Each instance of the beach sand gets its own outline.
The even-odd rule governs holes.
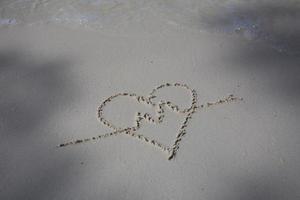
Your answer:
[[[35,1],[41,4],[22,3],[33,9],[30,16],[23,10],[14,13],[22,13],[23,18],[6,11],[15,8],[4,1],[2,9],[2,25],[0,29],[0,193],[0,199],[187,199],[237,200],[264,199],[278,200],[283,199],[300,199],[300,137],[299,132],[300,100],[300,62],[296,34],[300,29],[295,29],[289,40],[284,40],[292,29],[284,27],[288,31],[269,35],[276,28],[263,29],[266,37],[245,25],[239,28],[227,26],[220,31],[207,26],[216,23],[216,17],[199,28],[192,14],[187,17],[180,3],[171,9],[183,11],[173,15],[167,12],[169,7],[146,4],[150,8],[154,8],[165,15],[151,15],[150,9],[143,10],[143,6],[133,3],[126,7],[122,4],[104,6],[102,12],[113,9],[117,10],[100,22],[91,17],[81,23],[75,21],[60,23],[63,15],[57,13],[54,24],[49,13],[56,9],[53,2],[50,8],[44,5],[47,1]],[[176,156],[171,160],[159,149],[124,134],[86,143],[57,148],[61,143],[107,133],[113,131],[97,121],[97,110],[102,101],[115,94],[126,92],[147,96],[156,85],[178,82],[186,84],[197,92],[199,105],[218,100],[232,94],[244,100],[197,110],[188,125]],[[172,146],[183,118],[167,109],[165,121],[158,125],[145,123],[139,133]],[[124,100],[114,105],[108,105],[106,112],[108,117],[118,124],[132,125],[135,111],[154,113],[153,109],[140,105],[133,101]],[[188,107],[190,98],[186,92],[174,89],[161,91],[158,97]],[[48,14],[33,15],[35,9],[39,10],[39,4],[50,10]],[[270,19],[273,15],[263,15],[264,19]],[[198,6],[204,10],[208,7]],[[106,20],[110,17],[112,24]],[[295,19],[291,16],[284,19]]]

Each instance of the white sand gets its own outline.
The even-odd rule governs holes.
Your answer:
[[[107,30],[51,24],[26,25],[22,24],[3,26],[0,31],[0,199],[202,199],[221,200],[284,199],[295,200],[300,198],[300,137],[299,133],[300,99],[299,83],[300,85],[299,55],[279,52],[269,40],[250,40],[237,34],[212,34],[212,32],[201,32],[191,28],[169,26],[158,16],[139,23],[134,22],[125,28]],[[104,99],[116,93],[126,91],[146,95],[151,91],[153,87],[166,82],[180,82],[185,83],[198,92],[199,104],[212,101],[231,94],[242,97],[245,101],[216,106],[210,109],[199,111],[193,116],[175,159],[169,162],[165,154],[149,145],[123,135],[104,139],[100,141],[62,148],[55,148],[60,143],[105,133],[110,131],[96,120],[97,108]],[[179,125],[177,116],[168,111],[165,124],[160,126],[146,125],[141,132],[169,144],[174,141]],[[134,120],[132,115],[128,114],[144,108],[131,102],[123,102],[110,109],[109,116],[119,123],[129,124]],[[188,96],[175,90],[161,94],[182,105],[187,105]],[[296,53],[294,44],[292,50]]]

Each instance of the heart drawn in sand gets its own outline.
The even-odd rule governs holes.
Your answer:
[[[208,103],[197,106],[197,95],[196,91],[192,89],[185,84],[177,83],[172,84],[170,83],[165,83],[155,88],[146,96],[141,96],[134,93],[119,93],[112,96],[103,101],[101,105],[98,108],[98,118],[100,122],[111,129],[112,129],[112,132],[85,139],[80,139],[65,143],[59,145],[58,147],[62,147],[74,144],[78,144],[95,140],[104,138],[115,135],[124,134],[133,137],[158,148],[167,153],[169,161],[176,155],[179,148],[180,143],[183,137],[186,133],[186,129],[191,118],[198,108],[202,108],[224,103],[239,100],[243,100],[232,95],[213,103]],[[104,107],[110,102],[121,96],[124,96],[132,99],[137,102],[153,108],[155,109],[155,116],[151,116],[150,114],[146,113],[136,112],[134,123],[131,127],[121,128],[118,127],[104,117],[103,112]],[[154,139],[149,138],[143,135],[138,133],[139,128],[140,129],[143,122],[146,122],[154,124],[158,124],[163,123],[165,115],[165,109],[169,109],[177,114],[184,115],[184,119],[181,124],[176,136],[175,140],[172,146],[167,146],[158,141]],[[151,100],[157,97],[154,95],[161,89],[168,87],[177,87],[182,88],[186,90],[190,93],[191,101],[190,107],[186,108],[179,108],[179,106],[171,102],[172,101],[161,100],[157,103],[155,103]]]

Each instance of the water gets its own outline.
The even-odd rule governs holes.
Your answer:
[[[56,24],[74,27],[83,27],[98,30],[114,30],[117,32],[135,27],[149,32],[158,31],[169,27],[174,28],[189,29],[221,34],[239,35],[246,40],[253,41],[263,41],[281,52],[296,54],[300,53],[300,1],[296,0],[263,0],[259,1],[215,0],[158,0],[154,1],[144,0],[51,0],[2,0],[0,3],[0,27],[21,25]]]

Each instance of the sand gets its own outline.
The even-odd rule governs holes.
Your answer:
[[[205,26],[207,31],[200,30],[196,26],[180,21],[185,15],[158,15],[154,18],[147,12],[141,16],[141,11],[133,6],[130,10],[139,10],[138,14],[132,11],[133,20],[124,27],[113,24],[102,24],[104,28],[96,28],[87,24],[73,26],[63,23],[46,23],[48,14],[38,21],[34,15],[24,21],[15,16],[16,21],[4,20],[0,30],[0,199],[183,199],[242,200],[253,199],[300,199],[300,151],[299,118],[300,114],[299,91],[300,78],[298,46],[290,41],[284,48],[269,39],[254,39],[246,33],[215,32]],[[197,92],[199,105],[216,101],[232,94],[244,100],[214,106],[210,108],[197,110],[188,125],[176,156],[171,161],[160,149],[125,135],[112,136],[98,141],[58,148],[61,143],[107,133],[112,131],[97,120],[97,109],[105,99],[120,92],[136,93],[146,96],[157,85],[177,82],[186,84]],[[146,124],[137,132],[172,146],[184,116],[179,116],[166,109],[165,121],[159,125]],[[138,111],[155,114],[154,110],[127,99],[123,99],[115,105],[107,107],[108,118],[125,126],[134,122],[134,113]],[[162,99],[167,99],[182,107],[188,107],[191,98],[184,90],[163,90],[158,96]],[[275,35],[276,41],[284,37]],[[9,15],[4,19],[14,19]],[[111,15],[117,20],[119,15]],[[145,20],[136,21],[140,17]]]

